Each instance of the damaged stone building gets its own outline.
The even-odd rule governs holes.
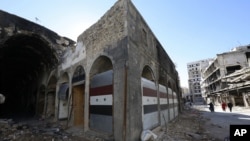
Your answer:
[[[36,24],[16,16],[0,11],[0,64],[1,68],[0,73],[0,91],[6,98],[6,102],[0,105],[1,118],[16,118],[14,117],[27,118],[37,116],[54,121],[59,121],[64,123],[69,127],[77,127],[84,132],[85,136],[97,136],[107,140],[128,140],[126,141],[139,140],[142,130],[151,130],[157,127],[165,125],[176,117],[180,111],[180,95],[181,91],[179,83],[179,77],[174,64],[143,18],[130,0],[118,0],[98,21],[79,36],[76,43],[65,37],[61,37],[52,31]]]
[[[237,47],[228,52],[222,53],[217,55],[213,62],[203,71],[203,80],[201,84],[203,89],[203,94],[206,95],[208,102],[212,101],[213,103],[221,105],[222,101],[229,102],[229,101],[233,103],[233,105],[239,106],[243,106],[248,107],[249,103],[249,81],[250,79],[248,77],[249,73],[250,55],[250,44],[249,45]]]

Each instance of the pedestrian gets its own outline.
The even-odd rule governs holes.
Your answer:
[[[211,106],[209,108],[211,112],[214,112],[214,106],[212,102],[211,102],[207,105]]]
[[[226,104],[223,100],[221,107],[222,105],[222,110],[225,111],[226,111]]]
[[[228,104],[228,106],[231,113],[232,111],[232,109],[233,105],[230,101]]]
[[[192,102],[188,103],[190,104],[190,107],[192,107]]]

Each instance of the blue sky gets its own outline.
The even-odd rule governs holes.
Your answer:
[[[143,17],[177,67],[181,81],[181,86],[187,87],[188,76],[187,69],[187,63],[208,58],[214,58],[217,54],[229,51],[231,48],[242,45],[250,44],[250,0],[132,0],[132,1]],[[68,37],[74,40],[86,29],[97,21],[117,0],[77,0],[73,1],[65,0],[0,0],[0,9],[19,16],[42,25],[58,33],[59,35]],[[37,17],[39,21],[34,20]]]

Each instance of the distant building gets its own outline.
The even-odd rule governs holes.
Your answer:
[[[208,101],[211,101],[216,104],[219,104],[223,101],[227,102],[229,101],[233,102],[234,105],[242,106],[247,105],[245,101],[246,101],[246,98],[244,98],[243,94],[247,94],[248,90],[245,86],[243,87],[238,84],[238,89],[236,84],[233,88],[231,83],[241,82],[239,81],[233,81],[234,78],[239,77],[239,76],[244,74],[243,71],[244,70],[248,67],[249,67],[250,55],[250,45],[246,45],[248,46],[242,46],[231,49],[231,51],[223,53],[217,55],[215,59],[203,72],[203,76],[204,80],[202,81],[202,85],[201,85],[204,90],[203,93],[207,98]],[[237,73],[237,72],[241,72],[242,73]]]
[[[209,62],[212,62],[213,59],[206,59],[202,60],[191,62],[187,64],[188,76],[189,92],[189,96],[186,96],[186,98],[191,100],[191,102],[198,103],[203,103],[204,101],[204,99],[201,92],[201,87],[200,83],[202,79],[201,74],[202,71],[208,66],[209,66]]]
[[[181,92],[182,90],[181,94],[182,92],[182,98],[184,103],[191,101],[190,100],[190,96],[189,89],[186,87],[181,87]]]
[[[189,94],[189,89],[187,87],[183,87],[181,88],[182,92],[182,98],[185,98],[186,94]]]

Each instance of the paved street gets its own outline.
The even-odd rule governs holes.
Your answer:
[[[229,136],[229,130],[230,124],[250,124],[250,108],[237,107],[233,107],[233,111],[231,113],[227,108],[226,112],[222,111],[221,106],[215,106],[215,112],[211,113],[209,110],[207,105],[195,105],[191,107],[193,108],[186,107],[176,120],[173,121],[168,124],[168,130],[161,134],[159,132],[158,135],[159,137],[157,141],[224,141],[224,138]]]
[[[233,109],[231,113],[228,108],[226,111],[222,111],[222,108],[219,106],[215,106],[215,112],[213,113],[209,111],[208,106],[194,106],[195,109],[199,109],[201,112],[203,117],[208,119],[208,120],[205,124],[205,128],[210,135],[214,136],[214,137],[222,140],[227,136],[229,135],[229,130],[230,124],[246,124],[244,125],[250,124],[250,109],[245,108],[241,107],[233,107]]]

